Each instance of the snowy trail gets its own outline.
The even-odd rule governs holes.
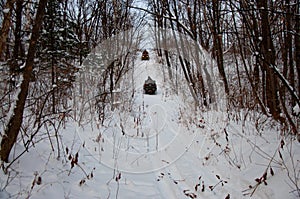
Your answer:
[[[163,75],[160,64],[156,62],[156,57],[153,52],[149,56],[153,58],[148,61],[137,61],[135,71],[135,75],[136,85],[138,89],[137,95],[136,104],[144,104],[145,108],[145,113],[150,116],[150,121],[144,125],[155,131],[152,136],[158,135],[158,138],[152,137],[150,145],[158,147],[158,148],[153,147],[153,156],[148,154],[151,158],[151,162],[153,179],[156,179],[149,188],[156,188],[159,193],[155,198],[181,198],[185,197],[184,193],[191,194],[196,183],[193,179],[199,177],[194,175],[198,172],[199,168],[201,162],[197,156],[198,145],[191,153],[195,153],[193,159],[189,159],[192,157],[186,157],[186,154],[195,140],[197,133],[201,136],[201,132],[190,131],[181,123],[179,118],[181,109],[185,110],[186,108],[180,98],[172,93],[170,88],[167,82],[164,82]],[[156,95],[143,95],[142,88],[137,85],[143,85],[145,80],[149,75],[157,82],[158,90]],[[158,144],[154,143],[158,140]],[[176,164],[180,161],[179,165]]]
[[[155,155],[156,160],[152,162],[153,170],[160,169],[152,173],[156,179],[155,185],[159,192],[158,197],[163,198],[179,198],[183,196],[182,191],[187,188],[184,181],[185,181],[176,167],[175,163],[172,161],[176,161],[181,156],[175,157],[169,154],[173,152],[178,153],[178,149],[172,149],[172,146],[168,146],[170,142],[174,141],[173,137],[180,133],[186,132],[174,132],[180,129],[178,121],[174,121],[179,115],[179,104],[175,104],[164,97],[165,93],[171,90],[168,86],[164,81],[162,73],[160,69],[161,65],[153,61],[156,57],[153,53],[151,54],[152,60],[148,61],[138,64],[141,65],[136,68],[137,76],[137,84],[142,85],[144,80],[149,76],[153,78],[157,81],[158,89],[157,94],[154,96],[144,95],[144,100],[145,106],[149,106],[148,112],[152,117],[152,128],[156,129],[161,132],[159,137],[156,141],[160,142],[158,148],[162,145],[162,149],[165,152],[161,154],[157,153]],[[163,165],[159,164],[163,162]]]
[[[121,189],[124,194],[135,193],[143,198],[153,198],[153,194],[143,193],[143,187],[148,189],[155,194],[155,198],[179,198],[183,196],[183,190],[190,189],[189,185],[185,183],[184,177],[179,171],[175,163],[186,151],[192,143],[196,134],[187,130],[185,125],[181,123],[181,119],[180,110],[185,109],[184,105],[180,98],[172,93],[170,88],[164,80],[161,70],[161,64],[157,63],[155,52],[150,52],[150,60],[146,61],[136,60],[134,71],[135,93],[133,106],[130,114],[126,113],[120,113],[123,121],[109,128],[103,133],[105,137],[105,143],[94,143],[90,141],[95,139],[95,132],[91,129],[86,129],[79,133],[82,140],[90,143],[85,146],[93,157],[102,164],[110,168],[123,172],[127,176],[129,185],[123,184]],[[157,83],[158,89],[156,95],[147,95],[143,93],[143,84],[150,75]],[[143,180],[138,180],[137,175],[143,176]],[[162,174],[166,176],[161,180]],[[122,127],[123,136],[121,133]]]

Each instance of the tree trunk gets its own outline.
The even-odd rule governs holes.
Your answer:
[[[14,34],[15,38],[13,54],[13,62],[10,66],[10,70],[11,74],[15,73],[17,69],[17,61],[20,57],[21,41],[21,34],[22,18],[23,0],[18,0],[16,4],[16,22]]]
[[[272,68],[275,64],[275,50],[272,39],[271,34],[270,25],[268,15],[268,4],[267,0],[260,0],[262,1],[258,1],[258,8],[260,8],[261,21],[262,41],[262,67],[265,72],[266,81],[265,82],[266,101],[267,107],[268,107],[270,112],[275,119],[280,119],[280,106],[278,92],[278,83],[276,77]]]
[[[287,36],[286,40],[287,46],[286,44],[286,49],[288,53],[287,55],[288,61],[289,74],[288,79],[291,87],[295,88],[295,78],[294,65],[293,52],[292,39],[292,31],[293,33],[292,23],[291,19],[292,19],[290,4],[290,0],[286,0],[287,10],[286,11],[286,22]],[[294,106],[296,105],[296,101],[293,97],[291,100],[292,105]],[[297,37],[296,35],[295,37]]]
[[[295,59],[297,72],[298,78],[298,97],[300,94],[300,10],[300,6],[298,3],[296,6],[296,10],[297,14],[295,16],[295,20],[296,24],[295,25],[295,29],[296,33],[294,38],[295,48]]]
[[[5,50],[6,43],[9,32],[9,30],[11,26],[11,19],[13,8],[13,6],[16,0],[8,0],[6,3],[5,7],[4,7],[7,12],[4,12],[4,17],[2,25],[2,28],[0,32],[0,60],[2,59],[2,55]]]
[[[11,150],[17,139],[22,122],[23,118],[23,114],[26,100],[28,94],[28,90],[31,76],[32,72],[36,49],[36,45],[40,34],[40,28],[42,24],[43,20],[44,13],[47,2],[47,0],[40,0],[36,15],[34,26],[33,24],[32,34],[29,46],[27,58],[23,74],[23,80],[21,84],[20,91],[16,103],[13,114],[9,120],[7,125],[5,129],[5,133],[1,141],[0,157],[2,161],[9,162],[9,155]]]
[[[220,30],[220,11],[219,1],[215,0],[213,0],[213,8],[212,29],[213,38],[214,50],[216,51],[215,55],[216,55],[218,69],[224,84],[225,91],[228,96],[229,93],[229,89],[228,82],[226,76],[225,70],[224,69],[223,50],[222,38],[222,34]]]

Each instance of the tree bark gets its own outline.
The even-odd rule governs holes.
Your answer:
[[[4,12],[4,17],[1,30],[0,33],[0,60],[2,59],[3,51],[4,53],[7,39],[9,32],[9,30],[11,26],[11,19],[13,8],[13,6],[16,0],[9,0],[6,2],[5,9],[8,12]]]
[[[13,74],[17,69],[17,61],[20,57],[21,41],[21,33],[22,19],[23,1],[24,0],[17,0],[16,7],[16,18],[15,29],[14,33],[15,39],[14,45],[13,56],[14,60],[12,61],[15,62],[11,64],[10,69],[11,73]]]
[[[229,88],[227,79],[226,74],[224,68],[223,52],[222,35],[220,28],[220,8],[219,1],[215,0],[213,0],[212,4],[213,8],[212,28],[213,40],[214,50],[216,51],[215,55],[216,55],[218,69],[224,84],[224,88],[227,95],[229,94]]]
[[[2,161],[9,162],[9,155],[12,148],[16,141],[22,124],[24,109],[28,92],[30,80],[32,72],[35,55],[37,42],[39,38],[40,34],[40,28],[42,24],[46,5],[48,0],[40,0],[37,11],[36,16],[35,22],[33,26],[31,38],[28,51],[26,62],[23,74],[23,80],[21,84],[20,89],[14,110],[13,114],[9,120],[7,125],[5,129],[5,133],[1,141],[0,157]]]
[[[287,51],[288,69],[289,72],[288,77],[289,83],[291,87],[295,88],[295,75],[294,66],[293,51],[292,38],[292,34],[293,30],[292,25],[292,13],[291,15],[292,10],[290,4],[290,0],[286,0],[286,27],[286,34],[287,32],[286,39],[286,45],[285,47]],[[292,105],[294,106],[296,105],[296,101],[293,97],[291,100]],[[283,93],[284,95],[286,94],[284,93]]]
[[[296,6],[296,10],[297,14],[295,16],[295,20],[296,24],[295,25],[295,29],[296,33],[294,38],[295,48],[295,61],[298,78],[298,97],[300,94],[300,10],[300,6],[298,3]]]
[[[280,119],[280,106],[278,92],[278,83],[274,72],[271,66],[275,66],[275,50],[271,35],[270,25],[269,21],[268,12],[268,4],[267,0],[260,0],[262,1],[258,1],[258,7],[260,10],[261,19],[262,49],[262,67],[264,71],[266,76],[265,87],[266,96],[266,100],[267,108],[268,106],[270,112],[275,119]]]

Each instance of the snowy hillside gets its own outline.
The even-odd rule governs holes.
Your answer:
[[[57,151],[50,148],[48,136],[42,134],[36,138],[36,144],[16,162],[10,168],[7,175],[1,174],[0,186],[2,190],[0,198],[111,198],[130,199],[209,198],[213,199],[228,198],[284,199],[297,198],[298,179],[300,170],[299,160],[300,145],[291,138],[287,138],[280,135],[277,125],[261,115],[259,121],[251,120],[256,113],[248,112],[230,115],[225,112],[216,110],[194,111],[188,99],[183,93],[175,94],[169,82],[165,80],[155,52],[150,51],[150,61],[141,61],[138,52],[133,71],[134,95],[132,100],[120,97],[116,106],[102,126],[96,121],[86,124],[73,121],[66,121],[61,137],[59,149],[66,155],[57,159]],[[149,75],[156,81],[158,88],[156,95],[147,95],[143,93],[143,84]],[[55,138],[51,138],[53,145],[57,147]],[[16,151],[22,150],[22,146],[16,146]]]

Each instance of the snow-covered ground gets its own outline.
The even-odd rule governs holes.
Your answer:
[[[283,137],[278,126],[261,115],[261,120],[253,121],[255,113],[247,112],[229,116],[226,112],[212,110],[206,111],[194,111],[192,106],[180,94],[175,96],[168,82],[164,80],[160,65],[157,61],[155,52],[151,51],[149,61],[136,60],[134,72],[135,93],[130,110],[120,104],[111,114],[110,118],[101,127],[96,123],[92,125],[79,125],[73,121],[68,121],[61,133],[60,150],[64,150],[64,156],[57,159],[57,150],[51,151],[49,140],[45,135],[40,135],[42,139],[36,138],[37,144],[32,148],[10,167],[7,175],[0,173],[0,198],[113,198],[130,199],[135,198],[144,199],[189,198],[211,198],[215,199],[224,198],[258,198],[286,199],[297,198],[298,194],[295,187],[299,185],[299,171],[300,146],[298,142],[289,137]],[[149,75],[157,82],[158,88],[156,95],[144,95],[142,87],[143,83]],[[16,146],[16,151],[21,150],[22,146]],[[53,146],[57,147],[53,137]]]

